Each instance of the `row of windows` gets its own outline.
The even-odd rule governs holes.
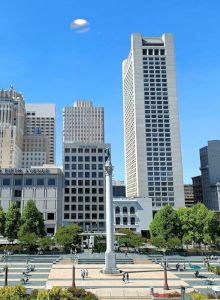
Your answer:
[[[70,194],[68,193],[77,194],[91,194],[89,193],[93,194],[100,193],[98,194],[103,194],[104,190],[103,188],[90,188],[92,189],[88,188],[71,188],[71,189],[66,187],[65,190],[65,194]]]
[[[81,211],[88,211],[92,210],[93,211],[97,211],[99,208],[99,211],[104,211],[104,205],[88,205],[90,204],[82,205],[83,204],[77,205],[71,205],[65,204],[64,206],[64,210],[67,211],[69,210],[78,211],[76,210]]]
[[[65,148],[65,153],[78,153],[76,152],[81,153],[104,153],[105,151],[105,149],[95,148],[77,148],[79,149],[75,148]]]
[[[166,186],[166,185],[174,187],[173,186],[173,181],[168,181],[165,179],[166,180],[159,182],[161,181],[148,182],[148,186],[151,187],[159,187],[161,188],[162,186]]]
[[[69,177],[76,178],[103,178],[104,176],[104,172],[77,172],[79,173],[75,172],[65,172],[65,178],[71,178]]]
[[[171,191],[173,191],[173,187],[166,187],[162,186],[164,187],[148,187],[149,192],[150,191],[155,191],[153,190],[158,191],[162,191],[160,190],[164,191],[168,191],[166,190]]]
[[[162,60],[143,60],[143,65],[166,65],[166,62]]]
[[[165,49],[143,49],[143,55],[165,55]]]
[[[116,208],[115,206],[115,214],[120,214],[121,213],[121,209],[118,205]],[[122,209],[123,214],[127,214],[128,213],[128,209],[125,205]],[[135,214],[135,208],[134,207],[130,207],[130,214]]]
[[[99,185],[97,186],[102,186],[104,185],[104,181],[102,180],[70,180],[66,179],[65,182],[65,186],[70,186],[68,185],[77,186],[90,186],[90,185],[94,186]]]
[[[81,170],[85,169],[86,170],[90,170],[90,169],[94,170],[99,169],[99,170],[103,170],[104,166],[103,168],[103,164],[84,164],[78,163],[80,164],[65,164],[65,170],[70,170],[70,169],[74,170],[78,169]]]
[[[143,61],[165,61],[165,57],[143,57]]]
[[[81,219],[85,220],[86,218],[86,220],[90,219],[94,220],[95,219],[104,219],[104,214],[100,213],[101,214],[92,213],[94,214],[86,213],[74,213],[68,214],[70,213],[64,213],[64,219],[74,219],[72,220],[78,219],[83,220]]]
[[[128,225],[129,221],[127,217],[123,217],[121,221],[121,218],[120,217],[116,217],[115,220],[115,224],[118,225],[123,225],[121,224],[126,225]],[[135,225],[135,217],[131,217],[130,220],[130,225]]]
[[[148,172],[148,176],[173,176],[173,172]]]
[[[70,156],[72,157],[68,156],[65,156],[65,162],[70,162],[70,161],[74,162],[78,161],[79,162],[84,162],[82,161],[88,162],[92,161],[93,162],[97,162],[95,161],[102,162],[103,162],[103,156],[91,156],[93,157],[87,156]],[[107,160],[107,157],[106,158]]]
[[[149,193],[149,197],[160,196],[172,196],[175,194],[172,192],[167,192],[169,193],[165,192],[149,192],[148,195]]]
[[[157,151],[159,152],[154,151],[156,152],[151,153],[153,152],[147,152],[147,156],[150,157],[151,156],[155,157],[159,156],[160,158],[166,156],[166,157],[170,157],[171,156],[171,152],[161,152]]]
[[[34,185],[39,186],[44,186],[46,183],[49,186],[55,186],[56,184],[56,179],[54,178],[47,178],[49,179],[41,178],[36,179],[32,178],[25,178],[24,180],[20,179],[14,179],[14,186],[21,186],[23,185],[30,186]],[[13,180],[10,178],[3,178],[2,181],[2,185],[4,186],[8,186],[13,185]],[[1,184],[1,180],[0,182]]]
[[[103,203],[104,201],[104,197],[102,196],[96,197],[98,196],[74,196],[68,197],[70,196],[65,196],[64,198],[64,202],[69,203],[69,202],[73,203],[80,202],[91,202],[95,203],[93,202]]]
[[[155,183],[156,186],[156,182],[159,181],[173,181],[173,177],[166,177],[168,176],[161,177],[157,176],[159,177],[148,177],[149,184],[151,180],[152,181]]]
[[[154,207],[154,206],[158,207],[165,206],[168,204],[171,206],[174,206],[174,203],[170,202],[158,203],[156,203],[152,202],[152,206]]]

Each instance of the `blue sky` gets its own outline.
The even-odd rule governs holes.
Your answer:
[[[61,146],[62,106],[71,106],[74,100],[87,99],[93,99],[95,106],[105,106],[105,122],[106,142],[112,143],[112,155],[115,168],[114,173],[115,178],[124,179],[123,119],[122,114],[122,97],[121,62],[127,56],[130,46],[130,36],[132,32],[140,32],[145,36],[159,36],[166,32],[173,32],[175,40],[175,50],[180,117],[180,122],[184,178],[185,183],[191,183],[191,177],[199,174],[199,148],[207,144],[207,140],[220,139],[220,126],[219,117],[220,105],[219,96],[220,74],[220,26],[219,22],[220,0],[159,0],[155,1],[141,0],[113,0],[109,1],[97,0],[78,1],[74,0],[40,0],[36,1],[24,0],[2,0],[1,5],[0,30],[0,88],[8,89],[9,85],[13,84],[16,90],[22,92],[27,102],[55,102],[57,107],[57,163],[61,165]],[[79,34],[69,28],[73,19],[84,18],[90,22],[90,30],[83,34]]]

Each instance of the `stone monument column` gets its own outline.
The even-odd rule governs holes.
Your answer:
[[[108,151],[108,158],[105,165],[106,193],[106,238],[107,248],[105,254],[105,265],[103,269],[103,273],[109,274],[113,274],[121,272],[116,268],[116,255],[114,251],[114,238],[113,217],[113,205],[112,184],[112,175],[113,167],[111,163],[110,153]]]

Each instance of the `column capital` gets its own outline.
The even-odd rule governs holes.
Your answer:
[[[113,171],[113,167],[110,160],[108,159],[105,164],[104,171],[105,169],[105,175],[111,176]]]

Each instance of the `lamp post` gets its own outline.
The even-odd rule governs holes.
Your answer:
[[[169,288],[167,278],[167,260],[165,256],[165,254],[166,250],[164,249],[163,248],[164,258],[164,290],[169,290]]]
[[[73,261],[72,274],[72,287],[75,288],[76,287],[75,282],[75,264]]]
[[[4,282],[4,286],[7,286],[8,284],[8,265],[6,264],[4,268],[5,273]]]

